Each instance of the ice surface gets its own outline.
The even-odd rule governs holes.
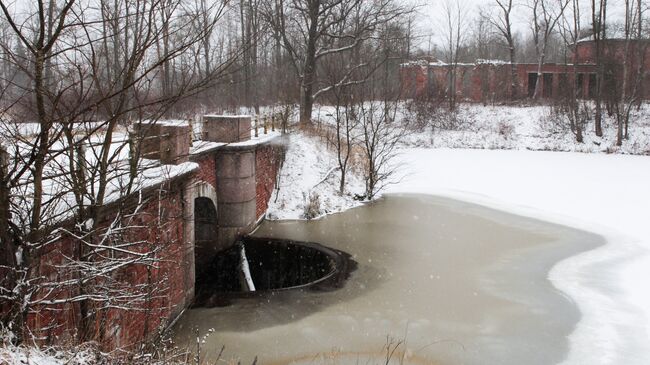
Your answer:
[[[389,188],[389,192],[414,192],[446,196],[478,203],[515,213],[573,226],[603,235],[607,238],[607,245],[565,260],[553,268],[549,276],[556,286],[576,302],[582,313],[582,319],[574,332],[570,335],[571,348],[565,364],[650,364],[650,350],[647,345],[650,340],[650,293],[646,281],[650,274],[650,158],[642,156],[539,152],[435,149],[406,149],[396,163],[404,166],[405,180]]]

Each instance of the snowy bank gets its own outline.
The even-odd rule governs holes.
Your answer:
[[[555,112],[547,105],[523,106],[460,104],[455,113],[449,113],[443,108],[435,108],[422,117],[429,120],[421,126],[417,126],[403,141],[404,147],[439,148],[510,149],[527,150],[650,155],[650,104],[645,103],[638,109],[632,109],[629,139],[624,141],[623,146],[616,147],[616,123],[615,116],[609,116],[605,113],[603,117],[603,137],[595,137],[593,123],[589,123],[585,126],[584,143],[577,143],[565,117]],[[314,112],[314,120],[333,125],[334,108],[330,106],[317,106]],[[408,104],[403,104],[398,111],[398,119],[411,120],[417,118],[417,113],[409,108]]]
[[[278,188],[271,198],[267,215],[267,219],[304,219],[311,201],[317,201],[316,212],[309,217],[312,218],[345,210],[361,204],[354,199],[354,195],[363,193],[364,188],[363,182],[354,172],[350,171],[347,176],[348,185],[343,195],[339,194],[339,183],[340,175],[335,153],[326,147],[326,143],[319,138],[300,133],[294,133],[289,136],[290,140],[285,160],[278,182]]]

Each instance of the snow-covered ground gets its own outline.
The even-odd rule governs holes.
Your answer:
[[[460,104],[456,115],[457,127],[453,129],[441,129],[432,122],[418,128],[411,126],[409,133],[403,138],[400,147],[402,151],[414,148],[455,148],[497,150],[548,151],[579,152],[601,154],[613,154],[650,155],[650,104],[644,103],[639,110],[633,110],[630,128],[630,138],[620,147],[615,146],[616,130],[613,118],[605,115],[603,125],[604,137],[595,137],[592,124],[587,124],[583,143],[577,143],[573,134],[552,110],[549,106],[485,106],[474,104]],[[270,205],[269,219],[304,219],[310,195],[318,195],[320,204],[319,215],[337,212],[362,203],[354,200],[354,195],[363,195],[364,183],[356,170],[348,174],[345,195],[338,194],[338,181],[340,174],[335,153],[332,148],[327,148],[325,139],[315,137],[313,133],[296,132],[291,134],[287,159],[281,174],[280,190]],[[314,110],[313,117],[321,131],[335,124],[335,110],[333,106],[317,105]],[[397,117],[404,120],[413,119],[415,114],[408,111],[405,105],[401,105]],[[358,126],[353,137],[358,139],[360,133]],[[451,118],[443,113],[436,118]]]
[[[584,143],[576,143],[574,134],[570,130],[567,118],[555,112],[551,107],[542,105],[530,106],[485,106],[478,104],[460,104],[456,113],[450,114],[440,109],[428,116],[432,119],[438,118],[438,122],[430,122],[423,125],[413,125],[412,131],[403,141],[404,145],[409,147],[446,148],[511,149],[526,150],[593,152],[650,155],[650,103],[644,103],[639,110],[633,109],[629,129],[629,139],[620,147],[615,146],[616,138],[615,118],[604,114],[603,128],[604,132],[603,138],[595,136],[593,123],[589,123],[585,126]],[[314,111],[314,119],[327,124],[333,124],[334,107],[329,106],[318,106]],[[397,117],[413,121],[417,116],[407,105],[401,105]],[[456,126],[448,129],[452,117]],[[448,124],[447,128],[441,128],[439,124]]]
[[[621,147],[616,146],[616,131],[614,118],[604,115],[604,137],[595,137],[593,123],[586,124],[584,135],[584,143],[576,143],[574,134],[569,130],[567,118],[554,112],[547,106],[484,106],[473,104],[460,106],[456,117],[462,125],[458,130],[436,130],[432,133],[416,133],[411,135],[407,143],[414,147],[501,149],[557,151],[594,152],[650,155],[650,105],[644,104],[640,110],[633,110],[629,139],[625,141]]]
[[[279,177],[279,190],[272,196],[267,215],[267,219],[301,219],[306,217],[310,199],[317,201],[317,211],[313,217],[341,211],[355,206],[361,203],[353,199],[354,195],[363,193],[363,181],[353,171],[348,174],[348,182],[344,195],[339,194],[340,173],[335,153],[326,147],[325,142],[318,137],[312,136],[302,133],[289,134],[289,143],[285,161]]]
[[[28,347],[2,346],[0,349],[0,363],[4,364],[17,365],[27,364],[32,365],[81,365],[98,364],[96,351],[88,347],[77,348],[76,351],[68,351],[44,350],[34,347]]]
[[[582,314],[581,321],[570,337],[571,349],[565,364],[650,364],[650,287],[645,283],[650,276],[650,157],[646,156],[650,151],[650,107],[644,105],[630,128],[631,139],[620,149],[614,147],[614,128],[608,119],[604,138],[595,138],[590,130],[583,145],[575,143],[570,132],[551,133],[544,123],[546,107],[495,107],[464,106],[464,112],[475,117],[474,127],[458,131],[439,131],[432,135],[426,130],[411,135],[401,148],[395,162],[401,179],[386,189],[385,193],[420,193],[447,196],[586,230],[604,236],[608,243],[600,248],[566,259],[555,266],[548,276],[556,287],[576,302]],[[350,194],[338,196],[338,172],[330,170],[336,165],[333,151],[326,149],[320,140],[300,134],[292,134],[276,203],[271,204],[270,217],[285,219],[303,218],[308,194],[315,192],[322,197],[321,214],[331,213],[359,204]],[[357,177],[350,180],[348,191],[363,192],[363,181]],[[506,136],[499,132],[499,122],[514,126]],[[322,117],[327,118],[327,108],[321,108]],[[588,152],[549,152],[543,150]]]

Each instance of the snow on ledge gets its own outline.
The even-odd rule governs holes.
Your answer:
[[[200,140],[194,142],[189,151],[190,155],[194,155],[203,153],[226,145],[228,143],[214,142]]]
[[[251,115],[241,114],[243,115],[222,115],[213,114],[209,114],[204,116],[204,117],[211,118],[217,118],[230,119],[253,118]]]
[[[273,132],[269,132],[266,134],[259,133],[259,137],[253,137],[249,140],[240,142],[232,143],[227,144],[227,146],[236,147],[240,147],[253,146],[266,143],[282,135],[282,133],[278,131]],[[253,133],[254,135],[254,130]]]

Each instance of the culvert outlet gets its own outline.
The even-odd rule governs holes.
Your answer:
[[[230,299],[237,297],[248,297],[272,292],[303,289],[330,290],[340,288],[349,275],[356,267],[356,263],[345,253],[316,243],[274,239],[246,237],[236,245],[218,253],[208,267],[196,280],[196,294],[194,307],[209,307],[228,304]]]

